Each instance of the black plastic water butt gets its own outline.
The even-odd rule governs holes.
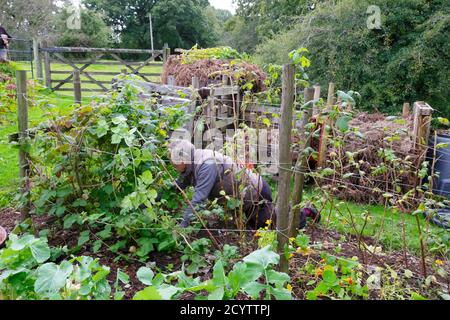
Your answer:
[[[447,144],[447,147],[436,150],[435,171],[440,173],[439,178],[436,178],[434,182],[433,193],[439,195],[450,198],[450,135],[437,135],[436,144],[434,136],[431,138],[430,145],[434,148],[435,145],[442,144]]]
[[[447,147],[436,150],[435,167],[435,172],[439,172],[439,177],[434,179],[433,186],[433,193],[444,197],[450,199],[450,135],[437,135],[436,141],[433,135],[429,144],[431,147],[428,156],[429,160],[433,159],[434,147],[439,144],[447,144]],[[450,206],[445,209],[441,209],[432,217],[432,221],[436,224],[447,229],[450,229]]]

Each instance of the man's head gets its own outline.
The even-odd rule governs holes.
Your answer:
[[[193,144],[186,140],[176,139],[171,141],[169,144],[170,159],[176,170],[180,173],[186,172],[187,165],[192,164],[192,158],[195,148]]]

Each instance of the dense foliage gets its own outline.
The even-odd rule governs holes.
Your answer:
[[[82,9],[80,12],[81,26],[81,30],[71,30],[66,27],[69,16],[69,11],[64,11],[58,16],[57,29],[59,32],[59,36],[55,44],[59,46],[76,47],[82,47],[101,48],[110,47],[112,40],[110,28],[106,24],[100,14],[90,10]]]
[[[423,0],[407,1],[368,1],[343,0],[335,2],[326,2],[298,18],[298,22],[292,24],[290,30],[280,33],[259,45],[256,51],[257,60],[261,63],[285,63],[289,52],[300,45],[308,48],[314,58],[310,73],[311,78],[325,86],[330,80],[336,83],[338,88],[358,90],[363,97],[362,106],[373,111],[396,112],[401,110],[403,102],[426,101],[443,115],[448,116],[449,81],[448,76],[450,48],[448,38],[450,21],[448,1],[427,1]],[[366,12],[369,5],[378,5],[381,9],[381,29],[370,30],[366,23],[369,16]]]
[[[169,171],[164,171],[166,155],[164,144],[169,132],[177,127],[183,120],[184,112],[181,106],[158,109],[157,104],[140,102],[137,97],[139,89],[128,83],[120,93],[113,93],[111,97],[79,108],[71,115],[62,119],[55,119],[44,125],[44,129],[36,134],[33,146],[33,188],[31,198],[36,208],[36,214],[49,214],[61,219],[64,228],[69,229],[76,226],[92,226],[92,232],[85,230],[80,234],[79,245],[86,244],[95,230],[97,240],[93,245],[94,252],[98,251],[105,241],[116,235],[125,238],[113,245],[114,252],[128,245],[128,240],[135,239],[133,244],[139,246],[134,256],[143,257],[153,250],[169,250],[174,247],[176,238],[172,237],[172,230],[176,223],[172,216],[166,215],[164,210],[154,204],[158,189],[171,181]],[[178,197],[173,197],[167,207],[177,207]],[[142,228],[163,227],[162,230],[150,231]]]
[[[210,3],[206,0],[160,1],[159,0],[147,1],[135,1],[132,6],[127,2],[117,0],[113,1],[107,0],[84,0],[83,3],[89,8],[104,13],[107,18],[106,23],[113,28],[119,39],[121,47],[130,48],[150,48],[149,23],[149,13],[152,14],[154,33],[154,38],[155,48],[162,48],[166,42],[171,48],[189,48],[197,43],[203,46],[209,46],[215,43],[217,39],[217,19],[216,12],[210,10],[207,16],[207,9]]]
[[[2,93],[0,96],[0,124],[7,121],[7,115],[11,113],[15,108],[16,94],[16,89],[15,80],[13,76],[13,72],[14,68],[8,64],[0,64],[0,92]]]

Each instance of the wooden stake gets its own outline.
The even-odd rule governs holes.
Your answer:
[[[51,74],[51,68],[50,55],[48,51],[44,51],[44,59],[45,79],[45,86],[50,89],[52,89]],[[46,41],[43,41],[42,44],[43,48],[47,48],[47,46],[48,46]]]
[[[75,104],[77,104],[81,105],[82,101],[81,83],[80,76],[80,71],[76,69],[75,69],[73,73],[73,77],[74,95],[74,100]]]
[[[278,196],[277,207],[278,211],[277,222],[277,229],[278,251],[280,255],[280,272],[288,272],[288,260],[285,255],[285,247],[288,243],[289,227],[289,206],[292,159],[291,150],[291,141],[293,114],[295,83],[295,67],[289,64],[283,66],[282,91],[281,120],[280,124],[279,147],[279,173]]]
[[[165,64],[170,56],[171,52],[171,49],[167,47],[164,47],[163,52],[163,63]]]
[[[28,116],[27,93],[27,80],[26,71],[22,70],[16,72],[17,95],[18,99],[18,118],[19,140],[20,149],[19,150],[19,171],[21,183],[20,192],[29,200],[29,188],[30,190],[29,172],[28,153],[25,151],[24,146],[28,137]],[[28,200],[21,208],[21,220],[22,222],[30,217],[30,210],[31,204]]]
[[[409,117],[410,113],[410,104],[408,103],[404,103],[403,106],[402,116],[405,118]]]
[[[427,149],[429,134],[430,136],[430,129],[433,109],[425,102],[414,102],[414,124],[413,135],[416,146],[416,151],[420,156],[419,163],[421,163],[425,155]]]
[[[314,91],[314,100],[318,100],[320,99],[321,91],[321,87],[318,85],[317,85],[313,87]],[[320,113],[316,102],[313,107],[312,116],[316,116]],[[306,100],[305,103],[307,102]]]
[[[303,199],[303,195],[305,175],[303,172],[306,172],[308,166],[307,165],[308,157],[305,157],[303,154],[304,149],[310,145],[311,141],[311,133],[307,134],[305,131],[305,127],[309,122],[311,118],[313,111],[312,109],[307,109],[302,112],[302,120],[299,132],[303,137],[302,141],[306,141],[304,145],[299,151],[297,162],[295,167],[295,171],[294,188],[292,198],[292,208],[290,231],[290,236],[295,238],[298,234],[298,229],[300,225],[301,211],[299,206]],[[306,88],[304,96],[305,103],[314,100],[315,88]]]
[[[190,105],[189,106],[189,113],[192,117],[189,121],[186,127],[186,129],[190,134],[192,139],[194,135],[194,125],[195,115],[197,103],[198,96],[197,96],[200,86],[198,77],[193,77],[192,80],[192,86],[194,90],[193,89],[192,98],[191,96],[192,101]]]
[[[43,84],[43,76],[42,61],[40,51],[40,47],[38,39],[34,38],[36,39],[33,39],[33,47],[34,59],[34,63],[36,70],[36,76],[38,80],[39,83]]]

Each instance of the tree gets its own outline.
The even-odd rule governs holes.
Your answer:
[[[120,46],[131,48],[150,48],[149,23],[149,13],[152,14],[153,21],[155,46],[161,48],[165,42],[172,47],[179,47],[186,48],[194,45],[197,43],[202,46],[209,46],[214,40],[211,33],[212,29],[209,25],[205,15],[205,10],[210,3],[206,0],[183,0],[179,1],[173,0],[132,0],[83,0],[83,3],[89,8],[105,14],[107,24],[112,27],[115,32],[120,38]]]
[[[178,1],[180,0],[167,0],[165,1],[159,1],[152,10],[152,16],[154,17],[155,35],[155,43],[161,47],[164,43],[168,43],[170,47],[190,48],[196,44],[198,44],[203,47],[207,47],[213,45],[217,39],[214,33],[214,27],[210,24],[204,12],[209,4],[208,1],[190,0]]]
[[[444,115],[450,115],[447,98],[450,97],[448,71],[450,67],[450,45],[448,39],[450,24],[449,6],[448,1],[442,0],[431,1],[425,0],[399,0],[394,2],[387,0],[341,0],[336,3],[330,1],[319,6],[315,10],[303,15],[299,21],[291,30],[279,33],[275,38],[267,40],[257,48],[257,60],[261,63],[280,63],[287,62],[289,52],[299,47],[309,48],[312,64],[309,74],[311,78],[325,86],[327,82],[332,81],[343,90],[353,89],[361,93],[364,107],[370,110],[377,110],[389,112],[399,111],[405,101],[426,101]],[[380,30],[367,28],[367,8],[371,5],[377,5],[381,8],[382,26]]]
[[[237,11],[237,15],[241,17],[251,25],[256,26],[255,30],[260,39],[269,38],[273,37],[276,33],[290,29],[300,16],[314,9],[317,4],[324,0],[318,0],[314,1],[308,0],[280,0],[276,1],[270,0],[237,0],[236,2],[238,6]]]
[[[0,20],[2,25],[16,38],[25,38],[29,39],[35,37],[48,38],[52,38],[52,32],[54,31],[57,14],[62,11],[62,6],[68,2],[68,0],[57,1],[55,0],[0,0]]]
[[[212,37],[214,40],[214,46],[221,46],[223,45],[228,46],[230,45],[227,31],[224,29],[228,21],[234,17],[231,12],[227,10],[219,9],[209,6],[205,11],[206,18],[208,21],[208,25],[212,27]]]
[[[104,47],[109,47],[112,41],[111,31],[104,21],[102,15],[89,9],[81,9],[81,30],[74,30],[67,28],[66,23],[70,13],[65,10],[59,15],[56,31],[58,32],[59,36],[57,40],[57,45],[62,46],[85,47],[95,47],[99,48]]]
[[[239,16],[234,16],[225,23],[224,31],[224,40],[225,44],[234,48],[241,52],[253,52],[256,46],[262,41],[258,35],[255,31],[258,25],[258,21],[255,19],[250,19],[246,20]]]

